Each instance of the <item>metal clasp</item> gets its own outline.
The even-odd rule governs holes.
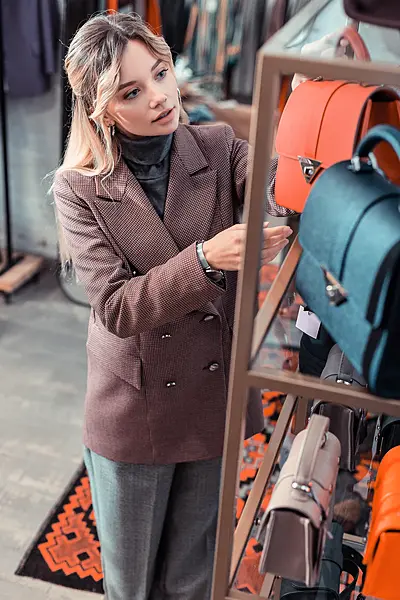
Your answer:
[[[310,494],[311,492],[311,484],[307,485],[298,483],[299,482],[294,481],[293,483],[292,481],[292,487],[293,489],[301,491],[307,494]]]
[[[371,172],[372,169],[381,173],[377,160],[374,154],[370,153],[368,156],[368,161],[362,161],[360,157],[356,155],[351,158],[350,164],[350,168],[353,172],[358,173],[363,172],[361,171],[367,172]]]
[[[312,481],[308,484],[301,484],[293,480],[292,485],[292,489],[300,491],[304,493],[310,497],[315,503],[318,507],[321,513],[321,522],[326,521],[327,519],[327,514],[324,508],[315,495],[312,486]],[[331,490],[328,491],[332,494]]]
[[[306,157],[298,156],[298,158],[302,171],[304,177],[307,183],[311,183],[311,182],[317,174],[320,168],[321,162],[314,159],[311,159]]]
[[[325,291],[331,305],[338,306],[342,304],[347,301],[348,292],[344,288],[340,283],[325,267],[321,266],[324,276],[326,284]]]

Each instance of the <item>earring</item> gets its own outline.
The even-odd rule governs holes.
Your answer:
[[[181,93],[179,88],[177,88],[177,92],[180,105],[181,103],[182,105]]]
[[[115,134],[115,124],[111,125],[110,125],[109,129],[111,137],[113,137]]]

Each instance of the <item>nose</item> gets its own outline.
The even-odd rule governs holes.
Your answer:
[[[166,102],[167,98],[164,92],[161,91],[154,86],[151,86],[150,90],[149,91],[149,105],[151,109],[154,109],[161,105],[162,105]]]

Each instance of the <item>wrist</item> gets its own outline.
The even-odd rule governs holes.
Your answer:
[[[202,247],[203,253],[205,258],[207,262],[210,266],[212,268],[216,268],[213,261],[212,248],[210,248],[210,240],[203,242]]]
[[[218,269],[214,269],[212,265],[208,261],[204,253],[203,247],[205,242],[201,241],[196,243],[196,250],[199,261],[207,277],[216,284],[222,287],[225,287],[225,276],[224,272]]]

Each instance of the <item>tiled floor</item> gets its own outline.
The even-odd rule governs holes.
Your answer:
[[[23,554],[42,522],[70,479],[81,459],[81,431],[86,371],[85,344],[88,313],[87,309],[73,305],[62,294],[51,269],[47,268],[38,284],[27,287],[15,297],[12,304],[6,306],[0,302],[0,600],[74,600],[95,599],[100,597],[25,578],[17,577],[13,574]]]

